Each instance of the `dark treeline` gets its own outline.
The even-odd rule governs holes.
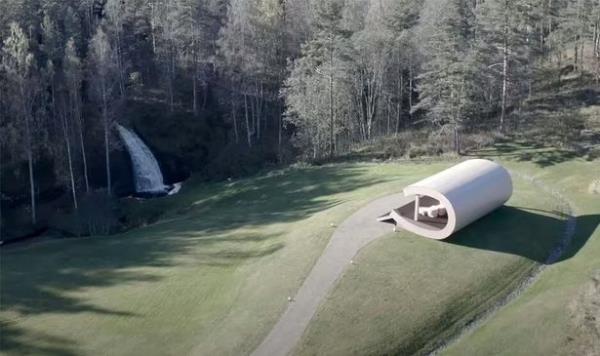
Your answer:
[[[3,0],[0,4],[0,98],[2,167],[25,167],[31,216],[36,221],[37,165],[52,163],[57,178],[69,193],[76,210],[80,195],[91,190],[90,164],[90,152],[102,152],[103,183],[111,192],[111,154],[118,142],[114,128],[131,102],[159,105],[167,112],[185,112],[191,120],[200,120],[211,111],[226,129],[226,145],[236,148],[230,153],[261,151],[281,159],[290,153],[314,160],[342,153],[350,145],[420,127],[451,137],[455,151],[460,149],[460,133],[475,129],[512,131],[511,122],[525,101],[536,93],[533,83],[537,70],[554,67],[558,76],[563,68],[600,77],[600,0],[145,0]]]

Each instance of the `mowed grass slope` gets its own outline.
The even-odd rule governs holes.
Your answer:
[[[273,326],[319,256],[337,224],[372,199],[399,191],[407,184],[450,166],[455,162],[430,163],[341,164],[316,167],[288,169],[230,183],[204,184],[189,182],[178,196],[132,203],[130,216],[156,214],[161,219],[152,225],[117,236],[62,240],[3,248],[0,257],[0,348],[4,354],[143,354],[152,355],[175,354],[237,355],[251,352]],[[508,206],[463,231],[450,242],[436,242],[402,233],[389,234],[363,250],[320,310],[296,352],[302,354],[371,354],[422,350],[459,327],[511,290],[536,264],[542,262],[564,229],[564,218],[555,212],[558,201],[526,181],[516,178],[515,193]],[[598,224],[599,198],[588,193],[588,186],[598,173],[598,162],[586,162],[554,152],[525,156],[506,150],[497,153],[511,169],[535,176],[550,185],[561,187],[577,204],[578,228],[575,242],[562,261],[550,267],[535,285],[488,324],[448,351],[458,354],[487,354],[499,350],[558,353],[568,349],[574,337],[585,335],[577,322],[588,311],[591,273],[599,268]]]
[[[593,182],[600,181],[600,160],[588,162],[576,159],[560,159],[560,154],[553,155],[552,163],[548,165],[547,155],[524,159],[522,151],[513,150],[505,159],[507,165],[516,167],[534,176],[541,181],[558,189],[573,202],[577,219],[577,228],[571,248],[566,251],[567,256],[573,256],[548,267],[537,282],[519,298],[496,314],[480,328],[460,340],[444,352],[448,355],[487,355],[491,354],[504,355],[600,355],[600,195],[592,191]],[[539,169],[540,162],[546,166],[544,170]]]
[[[543,262],[562,236],[565,220],[558,212],[559,201],[522,179],[513,176],[514,192],[507,205],[457,233],[446,241],[429,240],[406,232],[392,233],[364,248],[315,316],[296,351],[300,355],[340,355],[421,354],[431,351],[436,342],[451,335],[466,324],[476,315],[491,306],[510,291],[539,263]]]
[[[59,240],[2,248],[0,259],[1,277],[0,348],[4,354],[104,354],[115,355],[214,354],[235,355],[247,353],[254,349],[274,324],[318,257],[338,223],[370,200],[402,189],[404,185],[447,167],[453,163],[430,164],[347,164],[276,171],[266,175],[229,183],[209,184],[186,183],[180,195],[135,203],[130,208],[133,214],[165,211],[158,223],[117,236]]]

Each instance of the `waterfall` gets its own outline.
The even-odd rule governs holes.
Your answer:
[[[169,188],[163,184],[163,177],[160,168],[156,159],[148,147],[144,143],[138,135],[122,126],[118,124],[118,130],[121,137],[131,158],[133,168],[135,187],[136,193],[166,193]]]

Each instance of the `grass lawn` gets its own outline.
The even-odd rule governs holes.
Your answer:
[[[559,202],[524,180],[513,177],[514,193],[507,205],[454,235],[446,242],[425,239],[407,232],[394,233],[374,242],[363,250],[328,299],[321,307],[305,334],[296,352],[301,355],[398,354],[412,354],[430,350],[433,343],[455,331],[514,287],[536,264],[545,260],[549,252],[561,237],[565,221],[555,210]]]
[[[348,164],[284,170],[253,178],[220,184],[186,184],[180,195],[133,204],[130,208],[134,216],[142,211],[167,211],[157,223],[118,236],[59,240],[2,248],[0,258],[1,276],[0,347],[5,354],[101,354],[120,355],[139,354],[154,355],[195,353],[236,355],[249,352],[262,340],[287,305],[287,296],[294,294],[326,244],[336,224],[369,201],[379,196],[398,191],[405,185],[446,167],[452,163],[430,164]]]
[[[539,263],[543,263],[548,251],[564,230],[564,221],[554,213],[557,201],[528,182],[516,178],[515,192],[507,207],[499,210],[455,235],[446,243],[427,240],[403,232],[389,235],[373,243],[360,252],[355,265],[347,271],[311,323],[294,353],[302,355],[397,354],[425,353],[438,340],[454,333],[471,320],[475,313],[485,309],[514,286],[516,281]],[[572,201],[577,219],[577,229],[571,246],[559,261],[546,269],[535,284],[512,303],[502,309],[482,327],[444,351],[449,355],[530,354],[600,354],[600,283],[600,196],[590,193],[590,184],[600,178],[600,162],[577,159],[571,152],[539,147],[505,144],[494,150],[477,152],[477,156],[498,157],[509,169],[535,177],[548,186],[557,189]]]
[[[536,161],[524,163],[520,151],[514,151],[505,158],[508,166],[514,166],[537,177],[541,181],[560,189],[573,203],[577,220],[577,228],[571,249],[565,253],[573,256],[547,268],[536,283],[519,298],[488,320],[483,326],[460,340],[446,351],[447,355],[493,354],[512,355],[600,355],[600,195],[591,193],[592,182],[600,179],[600,161],[588,162],[580,160],[559,160],[541,171]]]
[[[157,223],[116,236],[58,240],[1,248],[0,328],[0,348],[4,354],[94,354],[127,355],[202,354],[237,355],[252,352],[272,327],[322,251],[336,225],[373,198],[399,191],[407,184],[452,165],[453,161],[436,163],[352,163],[288,169],[229,183],[201,184],[190,181],[179,195],[129,204],[130,216],[161,213]],[[515,194],[509,205],[466,229],[449,242],[435,242],[403,233],[391,234],[366,247],[321,308],[296,351],[301,354],[328,353],[336,354],[414,351],[459,326],[510,289],[518,279],[543,260],[562,231],[564,220],[554,212],[558,202],[525,180],[515,180]],[[534,175],[573,194],[581,219],[576,242],[563,261],[551,266],[525,295],[496,316],[513,315],[486,334],[484,327],[455,346],[455,353],[485,353],[489,335],[503,331],[507,323],[524,335],[533,350],[535,337],[526,337],[542,317],[557,321],[557,325],[547,329],[557,331],[571,323],[562,307],[588,285],[591,271],[599,267],[598,231],[588,242],[584,232],[595,229],[593,214],[599,214],[598,196],[587,196],[587,184],[597,172],[597,164],[559,156],[543,167],[532,158],[503,157],[511,168]],[[518,307],[532,293],[530,300],[549,300],[537,310],[527,303],[509,315],[509,309]],[[547,317],[545,304],[551,308]]]

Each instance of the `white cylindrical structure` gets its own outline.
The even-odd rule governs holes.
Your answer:
[[[423,236],[435,239],[443,239],[501,206],[511,197],[513,189],[511,178],[507,170],[497,163],[483,159],[471,159],[443,171],[406,187],[403,192],[407,196],[419,196],[418,202],[432,198],[438,201],[447,214],[443,222],[433,221],[429,224],[425,221],[421,221],[420,217],[416,220],[403,215],[397,215],[397,223],[407,230]]]

